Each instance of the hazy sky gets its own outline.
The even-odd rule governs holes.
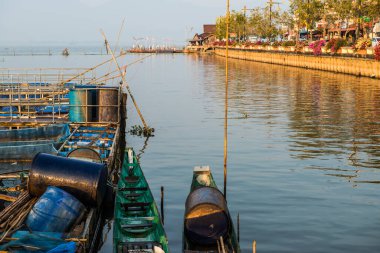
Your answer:
[[[202,32],[202,25],[215,23],[216,16],[224,15],[227,1],[221,0],[140,0],[47,0],[0,0],[0,45],[6,46],[19,45],[49,45],[53,44],[66,45],[81,45],[90,43],[95,45],[103,41],[99,29],[102,28],[110,41],[115,41],[123,19],[125,18],[125,24],[121,39],[121,46],[134,44],[134,39],[147,38],[156,43],[167,43],[181,45],[185,43],[187,37],[191,37],[196,32]],[[245,5],[249,8],[265,5],[266,0],[231,0],[231,9],[240,10]]]

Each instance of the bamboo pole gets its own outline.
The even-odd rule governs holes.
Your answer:
[[[93,84],[103,84],[108,81],[111,80],[113,80],[117,78],[121,77],[120,74],[117,74],[117,75],[109,77],[107,77],[103,79],[95,81],[90,82]]]
[[[117,38],[116,43],[114,47],[114,52],[116,53],[117,48],[119,43],[121,33],[124,25],[125,20],[125,16],[124,19],[123,18],[122,22]],[[107,72],[109,73],[111,69],[112,65],[112,62],[110,62],[109,67]]]
[[[17,200],[17,197],[9,196],[4,194],[0,194],[0,200],[3,200],[9,202],[13,202]]]
[[[148,129],[148,127],[140,110],[136,102],[128,85],[125,79],[125,76],[122,71],[116,59],[112,50],[109,45],[108,43],[107,46],[107,47],[111,53],[113,61],[114,61],[122,77],[123,83],[125,86],[130,96],[138,114],[143,124],[145,129]],[[101,33],[105,40],[106,40],[106,37],[103,31],[101,29]]]
[[[228,94],[228,58],[229,36],[229,28],[230,4],[229,0],[227,0],[226,21],[226,47],[225,68],[225,102],[224,133],[224,196],[227,201],[227,167],[228,145]]]
[[[223,238],[224,237],[220,236],[220,240],[221,248],[222,253],[226,253],[224,243]]]
[[[256,240],[253,240],[252,245],[252,253],[256,253]]]
[[[107,63],[113,61],[113,59],[108,59],[110,60],[107,60],[99,64],[84,71],[62,82],[58,83],[60,85],[70,82],[75,79],[79,77],[84,75],[89,72]],[[120,55],[114,58],[118,58],[124,55]]]
[[[130,63],[125,65],[124,67],[128,67],[135,64],[140,62],[146,58],[150,57],[151,56],[155,54],[150,54],[146,56],[145,56],[134,61]],[[98,83],[96,82],[100,82],[99,80],[103,81],[103,78],[105,78],[111,74],[116,73],[114,72],[119,72],[119,70],[117,69],[113,71],[108,73],[93,80],[93,82]],[[122,76],[119,73],[119,75],[112,77],[115,78]],[[109,79],[104,79],[107,80]]]

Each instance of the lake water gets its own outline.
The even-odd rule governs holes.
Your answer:
[[[257,252],[380,252],[380,81],[376,80],[302,69],[234,60],[230,60],[228,191],[227,198],[231,215],[235,218],[240,212],[241,246],[243,252],[251,252],[252,240],[257,240]],[[223,184],[224,64],[224,58],[208,55],[154,55],[127,69],[127,79],[147,123],[156,129],[156,135],[148,140],[133,136],[127,136],[127,143],[139,153],[142,148],[141,165],[155,197],[159,204],[160,186],[165,186],[165,226],[172,253],[181,252],[184,205],[186,197],[189,192],[193,167],[197,165],[210,165],[221,191]],[[0,67],[92,67],[108,57],[103,55],[72,55],[68,57],[54,56],[0,56]],[[129,99],[128,110],[128,128],[141,123]],[[110,232],[100,252],[112,252],[112,232]],[[122,60],[122,64],[136,60],[143,55],[131,55]]]

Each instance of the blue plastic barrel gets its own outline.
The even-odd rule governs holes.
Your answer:
[[[72,195],[57,187],[49,186],[43,195],[39,199],[33,207],[26,220],[26,224],[30,230],[44,232],[65,232],[69,231],[77,219],[81,216],[85,210],[85,206]]]

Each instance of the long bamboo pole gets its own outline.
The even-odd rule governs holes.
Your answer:
[[[113,71],[108,73],[93,80],[91,81],[96,83],[100,80],[106,79],[107,81],[106,77],[107,77],[112,74],[116,72],[119,72],[119,70],[117,69]],[[135,64],[140,62],[146,58],[147,58],[151,56],[155,54],[150,54],[146,56],[145,56],[134,61],[130,63],[125,65],[127,67],[128,67]],[[118,74],[117,77],[120,77],[120,74]]]
[[[114,51],[116,54],[117,48],[119,44],[120,37],[124,26],[125,18],[122,21],[122,22],[117,38],[116,43],[114,47]],[[110,71],[112,66],[112,62],[110,62],[107,73],[110,74]]]
[[[111,59],[107,60],[99,64],[84,71],[64,81],[58,84],[60,84],[60,85],[70,82],[75,79],[83,75],[84,75],[89,72],[107,63],[112,61],[114,59]],[[118,58],[122,56],[124,55],[120,55],[115,58]]]
[[[226,47],[225,68],[225,102],[224,133],[224,196],[227,201],[227,166],[228,146],[228,94],[228,58],[229,36],[229,28],[230,8],[230,4],[229,0],[227,0],[226,17]]]
[[[109,45],[108,43],[107,46],[107,47],[111,53],[113,61],[114,61],[118,69],[120,74],[122,77],[123,84],[124,84],[130,96],[138,114],[143,124],[145,129],[148,129],[148,127],[140,110],[136,102],[128,85],[126,81],[125,76],[122,71],[116,59],[112,50]],[[106,40],[106,36],[102,30],[101,29],[101,33],[105,40]]]

